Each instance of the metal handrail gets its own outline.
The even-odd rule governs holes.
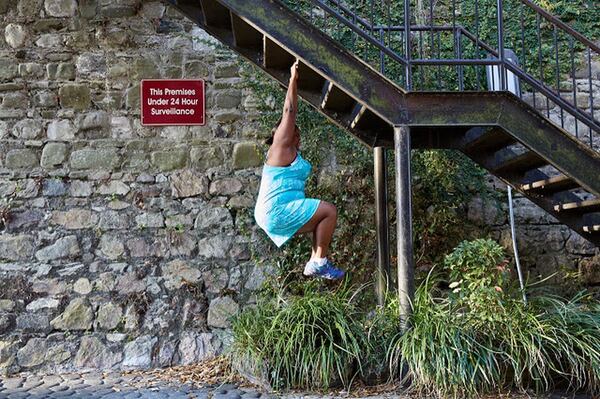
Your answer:
[[[600,54],[600,47],[577,31],[556,17],[534,3],[529,0],[519,0],[519,1],[533,10],[537,13],[541,15],[547,20],[553,24],[559,27],[570,35],[576,38],[581,42],[596,52]]]
[[[412,67],[457,66],[459,77],[462,79],[462,68],[470,66],[496,66],[500,71],[501,88],[506,89],[506,81],[509,71],[530,86],[533,91],[533,106],[536,107],[536,93],[546,99],[547,115],[550,119],[550,102],[560,108],[560,125],[564,126],[564,112],[568,113],[575,118],[576,137],[579,122],[590,128],[590,146],[594,146],[591,132],[600,133],[600,121],[594,117],[594,100],[592,92],[591,71],[591,50],[600,55],[600,47],[560,20],[528,0],[517,0],[536,14],[539,67],[540,77],[538,78],[528,72],[526,68],[511,62],[504,57],[504,42],[505,32],[503,24],[504,0],[496,0],[497,8],[497,49],[484,42],[479,36],[479,19],[475,19],[476,26],[474,35],[467,27],[457,23],[454,8],[452,25],[435,25],[433,19],[433,5],[430,6],[430,25],[410,24],[410,0],[404,0],[403,24],[387,25],[375,23],[371,14],[371,22],[362,17],[338,0],[307,0],[348,28],[380,53],[381,72],[384,73],[384,54],[405,68],[402,85],[408,90],[413,90],[412,84],[414,71]],[[577,104],[575,79],[573,75],[573,104],[561,95],[559,89],[560,77],[558,61],[559,57],[557,37],[559,29],[568,35],[570,46],[573,53],[573,39],[586,47],[589,66],[589,91],[590,114]],[[440,32],[451,32],[454,38],[454,58],[429,57],[431,58],[412,57],[411,37],[415,32],[431,34],[430,48],[433,53],[434,43],[433,33],[437,32],[439,44]],[[552,24],[556,62],[556,89],[545,82],[541,52],[540,17]],[[403,54],[385,44],[384,33],[389,34],[398,31],[401,35]],[[462,38],[475,47],[477,59],[463,58],[462,50]],[[524,42],[523,12],[521,8],[521,34]],[[460,80],[459,90],[464,90],[464,83]],[[572,73],[574,70],[574,58],[571,54]],[[479,58],[479,56],[488,54],[486,58]]]

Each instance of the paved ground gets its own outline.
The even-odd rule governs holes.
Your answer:
[[[16,377],[0,378],[0,399],[12,399],[25,398],[29,399],[56,398],[122,399],[138,398],[151,399],[251,399],[270,399],[269,396],[256,391],[238,388],[233,385],[223,385],[198,388],[183,384],[178,384],[161,380],[146,376],[124,375],[117,373],[71,373],[73,374],[50,375],[43,376],[26,374]]]
[[[162,379],[149,375],[93,372],[89,373],[73,373],[57,375],[45,375],[23,374],[11,377],[0,377],[0,399],[17,399],[24,398],[31,399],[74,398],[97,399],[128,399],[132,398],[153,399],[303,399],[331,399],[342,398],[349,399],[348,395],[338,394],[322,396],[313,394],[293,393],[282,395],[272,395],[230,384],[206,386],[201,388]],[[594,398],[590,395],[566,395],[555,393],[537,399],[583,399]],[[401,395],[389,393],[383,395],[369,396],[369,399],[415,399],[415,395]],[[506,399],[517,399],[534,398],[528,395],[509,395],[501,398]]]

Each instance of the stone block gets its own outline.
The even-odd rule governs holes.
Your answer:
[[[123,367],[128,368],[138,368],[145,369],[150,367],[152,363],[152,356],[159,338],[147,335],[138,338],[126,344],[124,350]]]
[[[220,148],[216,147],[193,147],[190,152],[190,161],[193,166],[201,170],[205,170],[211,168],[223,165],[225,161],[225,156]]]
[[[62,314],[52,320],[50,324],[56,329],[66,331],[83,330],[87,330],[91,328],[94,315],[93,311],[89,304],[85,298],[76,298],[71,301]]]
[[[106,56],[104,53],[96,53],[84,52],[77,57],[76,65],[76,69],[79,76],[83,76],[89,78],[101,78],[105,77],[107,71],[107,67]]]
[[[102,212],[100,218],[99,227],[103,230],[118,230],[125,229],[129,228],[129,219],[127,215],[113,210]]]
[[[102,254],[109,259],[114,260],[118,259],[124,254],[125,250],[124,244],[122,240],[118,237],[114,235],[110,234],[104,234],[101,239],[99,244],[99,248]]]
[[[51,328],[49,318],[47,314],[24,313],[17,316],[16,321],[16,326],[17,330],[20,330],[25,333],[47,333],[51,331]]]
[[[111,118],[111,134],[113,138],[120,139],[128,139],[133,138],[133,132],[132,128],[131,123],[128,117],[115,116]]]
[[[228,257],[231,246],[231,238],[224,236],[213,236],[199,240],[198,245],[198,256],[207,258],[212,259],[223,259]]]
[[[126,93],[125,102],[126,107],[130,109],[137,110],[135,111],[140,110],[140,86],[139,84],[135,84],[135,85],[127,89]]]
[[[222,123],[232,123],[236,121],[241,119],[243,117],[242,113],[238,111],[226,110],[222,110],[220,111],[216,111],[212,117],[215,121]]]
[[[40,138],[43,132],[43,128],[42,124],[39,120],[29,119],[24,119],[17,122],[13,127],[13,135],[18,138],[24,140],[32,140]]]
[[[253,142],[244,142],[240,143],[235,143],[233,151],[233,165],[234,169],[243,169],[257,167],[262,165],[263,161],[261,154],[257,145]]]
[[[154,60],[150,58],[143,58],[136,58],[130,67],[130,71],[129,75],[132,82],[139,81],[143,79],[147,79],[160,78],[160,72],[157,65]]]
[[[141,228],[159,228],[164,227],[164,218],[162,214],[158,213],[143,213],[143,214],[136,216],[135,220],[138,227]]]
[[[21,77],[27,78],[31,79],[40,78],[44,75],[44,70],[41,64],[34,63],[24,63],[19,65],[18,70]]]
[[[48,139],[52,140],[61,141],[69,141],[74,139],[76,130],[70,120],[62,119],[64,120],[56,120],[51,122],[48,126],[47,131],[47,135]]]
[[[213,181],[210,186],[210,191],[209,191],[211,195],[230,195],[235,194],[241,191],[243,187],[242,182],[237,178],[233,177],[231,178],[225,178]]]
[[[91,292],[93,288],[91,283],[88,278],[82,277],[77,280],[73,285],[73,290],[77,293],[81,295],[87,295]]]
[[[0,311],[5,312],[12,312],[15,308],[15,303],[13,300],[7,299],[0,299]]]
[[[162,274],[165,281],[164,284],[168,290],[175,290],[181,287],[184,282],[188,282],[194,284],[200,281],[202,274],[199,269],[191,265],[186,260],[176,259],[162,266]]]
[[[43,363],[45,359],[45,355],[47,350],[46,340],[42,338],[33,338],[28,340],[27,344],[25,346],[18,350],[17,355],[18,364],[23,367],[32,367],[37,366]]]
[[[112,351],[108,348],[95,336],[83,336],[80,345],[74,361],[75,367],[86,369],[109,369],[113,367],[121,361],[122,357],[121,352]]]
[[[49,347],[45,355],[45,361],[51,364],[56,364],[54,365],[60,364],[71,358],[72,354],[67,345],[65,344],[60,344]]]
[[[46,70],[49,80],[74,80],[76,76],[75,65],[72,63],[63,62],[59,63],[51,63],[46,66]]]
[[[111,169],[117,166],[119,162],[119,155],[117,154],[115,149],[81,149],[83,150],[72,151],[70,158],[70,163],[72,168],[77,169]]]
[[[60,103],[63,108],[72,108],[76,110],[84,110],[89,108],[91,103],[91,94],[89,86],[78,84],[67,84],[60,87],[59,92],[59,99]]]
[[[99,0],[100,12],[103,17],[112,18],[120,18],[135,16],[139,7],[139,0],[122,0],[118,2],[114,2],[113,0]]]
[[[185,167],[187,160],[187,149],[182,148],[163,151],[156,151],[151,154],[151,161],[154,166],[161,171],[169,171]]]
[[[53,92],[49,91],[43,91],[35,94],[33,99],[36,106],[42,108],[52,108],[58,106],[58,101],[57,97]]]
[[[224,78],[239,77],[239,69],[238,65],[234,64],[218,64],[215,69],[214,73],[214,77],[217,78]]]
[[[183,198],[201,195],[206,195],[208,191],[209,182],[207,177],[196,173],[190,169],[186,169],[181,172],[171,175],[170,180],[172,197],[177,198]]]
[[[108,113],[104,111],[95,111],[83,115],[78,121],[79,129],[86,131],[86,130],[99,129],[107,129],[110,125],[110,117]]]
[[[16,235],[0,234],[0,260],[17,261],[22,261],[30,259],[32,258],[35,247],[35,241],[33,237],[28,235]]]
[[[215,105],[219,108],[235,108],[239,106],[241,102],[241,93],[238,91],[233,91],[229,90],[231,91],[227,91],[221,92],[216,94],[215,99]]]
[[[184,69],[184,73],[186,78],[195,79],[200,79],[205,78],[209,76],[209,67],[205,62],[201,61],[194,60],[189,62],[185,64]]]
[[[96,322],[99,328],[106,330],[112,330],[116,328],[120,323],[122,318],[123,312],[122,307],[111,302],[99,305],[97,315]]]
[[[600,284],[600,255],[596,255],[596,256],[588,258],[583,259],[580,263],[579,270],[581,274],[583,280],[586,284],[591,285],[595,285]]]
[[[220,343],[216,337],[211,333],[198,333],[194,331],[185,331],[181,336],[178,349],[178,353],[182,364],[187,365],[195,364],[213,358],[219,354],[220,347]]]
[[[29,101],[28,96],[21,92],[15,92],[9,93],[4,95],[2,102],[2,107],[6,109],[26,109],[29,105]]]
[[[6,43],[14,49],[22,47],[25,43],[28,36],[27,30],[24,26],[17,24],[13,23],[9,23],[5,28],[4,34]]]
[[[0,57],[0,81],[9,81],[13,79],[17,76],[18,72],[18,63],[13,59],[5,57]]]
[[[36,46],[43,48],[50,48],[61,47],[64,43],[63,37],[61,34],[53,33],[44,34],[40,35],[37,41],[35,42]]]
[[[92,183],[80,180],[72,180],[70,186],[70,196],[75,197],[88,197],[92,195]]]
[[[45,179],[42,186],[42,195],[49,197],[64,196],[67,192],[67,184],[60,179]]]
[[[72,17],[76,14],[77,8],[77,4],[76,0],[45,0],[44,7],[48,15],[55,17]]]
[[[75,208],[67,211],[54,211],[51,218],[52,223],[60,225],[69,230],[85,229],[94,227],[98,221],[98,216],[92,211],[85,209],[79,209]]]
[[[27,311],[33,312],[44,309],[48,309],[52,310],[58,308],[60,304],[60,300],[50,297],[44,297],[35,300],[29,303],[26,307]]]
[[[99,186],[97,190],[98,194],[103,195],[126,195],[130,190],[128,185],[120,181],[113,180],[108,183],[103,184]]]
[[[54,260],[68,258],[72,259],[80,255],[81,253],[77,237],[74,235],[64,237],[60,238],[54,243],[37,251],[35,255],[38,260],[42,262],[48,262]]]
[[[195,221],[195,229],[198,230],[203,231],[215,229],[224,230],[224,229],[233,228],[233,219],[230,212],[227,208],[219,207],[210,207],[212,208],[201,209]]]
[[[11,150],[6,153],[6,157],[4,161],[5,166],[10,169],[27,169],[34,168],[39,165],[39,161],[35,152],[29,149],[25,148],[20,150]]]
[[[239,313],[239,306],[231,297],[220,297],[213,299],[210,303],[208,313],[208,325],[212,327],[221,328],[228,328],[231,324],[230,319]]]
[[[49,143],[44,146],[42,152],[41,159],[40,163],[43,168],[51,168],[61,164],[65,161],[67,153],[67,146],[62,143]]]
[[[8,12],[8,11],[14,3],[14,1],[12,0],[0,0],[0,14],[4,14]]]

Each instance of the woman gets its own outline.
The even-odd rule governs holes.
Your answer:
[[[291,68],[291,75],[282,117],[272,132],[272,137],[265,142],[270,146],[262,173],[261,183],[254,214],[257,223],[279,248],[296,233],[312,233],[312,254],[304,269],[304,275],[321,277],[334,280],[344,277],[344,272],[333,265],[327,258],[329,247],[337,220],[337,211],[334,205],[317,199],[305,198],[304,190],[306,180],[310,174],[311,166],[299,153],[300,139],[300,129],[296,126],[297,102],[298,60]]]

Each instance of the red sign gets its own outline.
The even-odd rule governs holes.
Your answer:
[[[158,79],[156,80],[141,80],[141,124],[147,126],[186,125],[205,125],[205,87],[204,80],[162,80]]]

